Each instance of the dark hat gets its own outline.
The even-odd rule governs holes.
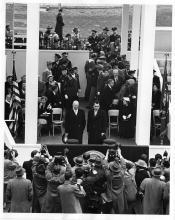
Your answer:
[[[52,26],[48,25],[47,29],[53,29]]]
[[[63,11],[61,7],[58,11],[61,12]]]
[[[67,142],[67,144],[79,144],[79,141],[76,139],[68,139]]]
[[[142,168],[147,168],[147,165],[145,161],[140,159],[136,162],[135,161],[135,165]]]
[[[78,28],[76,27],[72,29],[74,30],[72,31],[78,31]]]
[[[18,167],[17,167],[16,171],[16,175],[19,176],[23,176],[23,175],[25,171],[25,169],[20,166]]]
[[[109,164],[109,169],[114,173],[119,173],[121,170],[121,166],[115,161],[111,162]]]
[[[153,68],[153,72],[156,72],[155,68],[154,70]]]
[[[68,55],[68,52],[63,52],[62,55]]]
[[[116,141],[113,139],[105,139],[103,142],[104,144],[109,145],[116,145]]]
[[[106,27],[104,28],[102,29],[108,31],[110,30]]]
[[[65,37],[68,37],[72,35],[68,33],[68,34],[65,35]]]
[[[117,27],[112,27],[111,31],[112,30],[113,31],[117,30]]]
[[[44,164],[38,164],[40,165],[36,166],[36,171],[37,173],[42,175],[45,174],[45,168]]]
[[[80,166],[84,165],[83,164],[83,160],[82,156],[77,157],[73,158],[74,163]]]
[[[162,171],[160,167],[157,167],[152,170],[152,175],[155,177],[160,177],[162,173]]]
[[[118,68],[121,69],[125,69],[125,67],[124,63],[120,61],[118,64]]]
[[[55,56],[60,59],[62,57],[57,53],[55,53]]]
[[[61,169],[59,165],[54,165],[53,170],[54,175],[55,174],[59,174]]]
[[[83,159],[86,160],[88,160],[90,157],[90,153],[86,152],[83,154]]]
[[[97,33],[97,31],[93,29],[92,32]]]

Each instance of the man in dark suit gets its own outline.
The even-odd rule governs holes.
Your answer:
[[[84,110],[79,109],[79,102],[75,100],[73,103],[73,108],[66,114],[65,123],[65,130],[66,136],[70,139],[75,139],[79,140],[79,144],[82,144],[82,139],[83,133],[86,123],[85,119],[85,115]]]
[[[53,77],[54,75],[54,80],[56,80],[58,82],[61,75],[61,70],[60,61],[61,57],[57,52],[55,55],[55,60],[52,64],[52,69],[51,69]]]
[[[113,79],[109,79],[108,82],[108,83],[104,89],[102,94],[100,96],[100,103],[101,109],[106,111],[106,113],[107,113],[114,98],[115,93],[114,92],[113,88],[114,84],[114,80]]]
[[[72,68],[72,64],[70,60],[68,58],[68,53],[67,52],[63,52],[62,54],[62,58],[60,60],[60,65],[66,67],[67,70],[70,70]]]
[[[30,180],[32,183],[33,177],[32,173],[33,159],[34,157],[38,151],[37,150],[33,150],[31,153],[31,159],[28,161],[24,161],[23,166],[24,170],[25,168],[26,174],[26,178]]]
[[[99,49],[98,46],[99,39],[96,33],[98,32],[96,30],[92,30],[92,34],[88,37],[88,41],[91,45],[91,47],[93,51],[94,52],[98,52]]]
[[[95,102],[93,108],[88,113],[87,127],[88,137],[88,144],[102,144],[103,138],[104,137],[105,137],[106,130],[107,126],[107,121],[106,112],[100,109],[100,104],[97,102]]]
[[[60,93],[58,85],[53,85],[51,91],[49,91],[47,97],[48,99],[48,103],[50,103],[53,109],[54,108],[61,108],[62,106],[61,93]]]

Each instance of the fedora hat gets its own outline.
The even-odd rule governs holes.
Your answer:
[[[23,175],[25,171],[25,169],[20,166],[16,169],[16,175],[19,176],[23,176]]]
[[[82,166],[83,164],[83,160],[82,156],[78,156],[78,157],[73,158],[74,163],[77,165]]]
[[[160,177],[162,175],[162,171],[160,167],[157,167],[152,170],[152,175],[155,177]]]
[[[52,26],[48,25],[47,29],[53,29]]]
[[[109,169],[114,173],[119,173],[121,170],[121,168],[119,164],[115,161],[111,162],[109,164]]]
[[[142,168],[147,168],[147,165],[145,161],[140,159],[136,162],[135,161],[135,165]]]
[[[117,30],[117,27],[112,27],[111,31],[112,30],[113,31]]]

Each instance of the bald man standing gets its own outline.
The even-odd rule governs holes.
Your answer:
[[[79,102],[75,100],[72,105],[72,109],[66,114],[65,123],[65,133],[69,140],[70,139],[75,139],[79,140],[79,144],[82,144],[83,131],[84,131],[86,123],[85,117],[85,113],[84,110],[80,109],[79,108]]]

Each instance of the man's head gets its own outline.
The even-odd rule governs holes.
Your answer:
[[[103,27],[103,33],[106,34],[107,34],[109,30],[106,26],[104,29]]]
[[[68,56],[68,53],[67,52],[63,52],[62,55],[62,59],[65,59],[66,60]]]
[[[98,111],[100,107],[100,105],[98,101],[95,101],[93,107],[95,111]]]
[[[58,90],[58,86],[57,85],[53,85],[52,87],[52,91],[56,93]]]
[[[8,94],[6,96],[6,101],[9,102],[11,101],[11,96],[12,95]]]
[[[58,62],[61,58],[61,57],[57,52],[55,55],[55,62]]]
[[[31,158],[35,158],[33,157],[39,152],[37,150],[33,150],[31,153]]]
[[[75,100],[72,105],[74,110],[77,110],[79,107],[79,102],[76,100]]]
[[[92,30],[92,36],[95,37],[97,32],[96,30]]]
[[[13,80],[12,76],[7,76],[7,82],[9,82],[11,84],[13,82],[12,78]]]
[[[112,79],[108,79],[108,85],[111,87],[115,86],[114,85],[114,80]]]
[[[70,180],[72,177],[72,172],[70,171],[66,171],[65,174],[65,180]]]
[[[46,96],[42,96],[40,100],[41,103],[44,104],[48,101],[46,100],[48,100]]]
[[[114,27],[112,28],[113,34],[117,34],[117,27]]]
[[[116,77],[120,74],[119,73],[118,69],[113,69],[113,73],[114,77]]]

